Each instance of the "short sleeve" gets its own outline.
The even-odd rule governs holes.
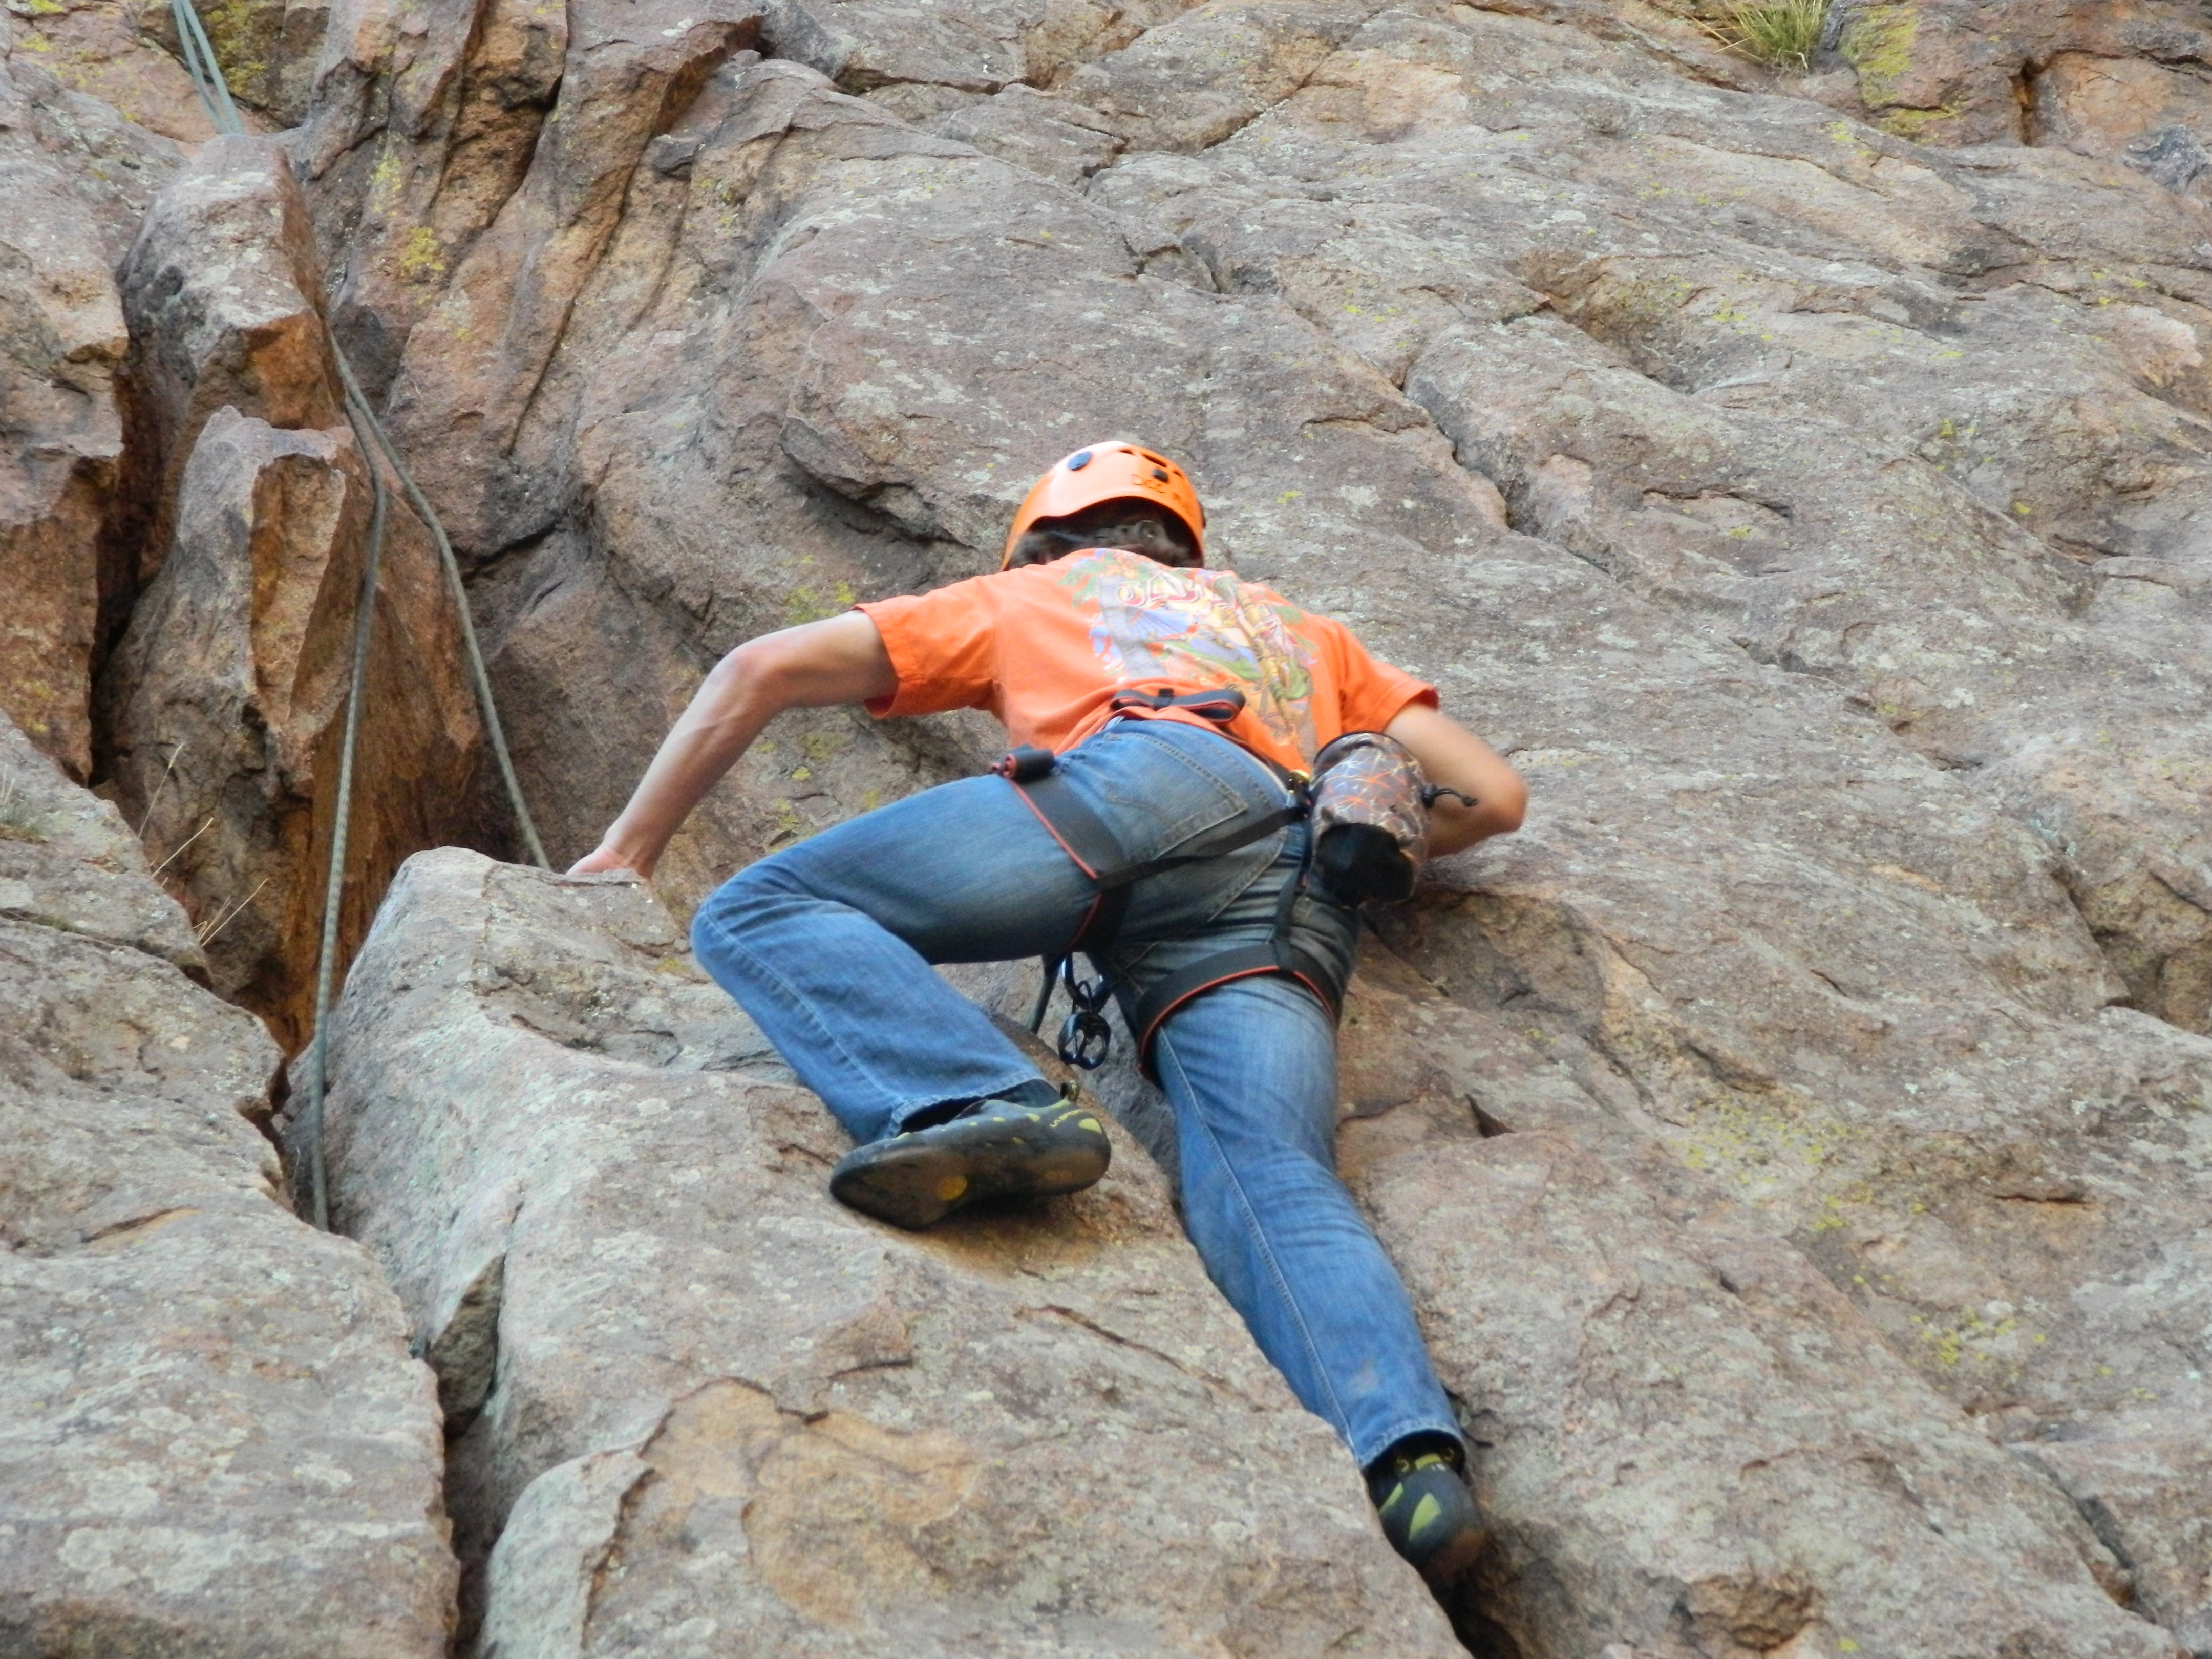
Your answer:
[[[876,624],[897,679],[890,696],[869,700],[866,706],[878,718],[913,715],[988,705],[994,685],[996,662],[996,610],[988,576],[969,579],[923,595],[896,597],[855,606]]]
[[[1405,708],[1417,703],[1435,708],[1440,701],[1434,687],[1372,656],[1349,629],[1332,622],[1330,626],[1336,641],[1340,664],[1339,706],[1342,731],[1382,731]]]

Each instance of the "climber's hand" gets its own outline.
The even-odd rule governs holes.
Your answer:
[[[1404,744],[1418,760],[1428,781],[1473,798],[1472,807],[1444,797],[1435,804],[1430,813],[1430,855],[1448,856],[1489,837],[1519,829],[1528,798],[1525,786],[1509,763],[1478,736],[1435,708],[1418,703],[1404,708],[1389,725],[1386,734]]]
[[[629,871],[647,878],[651,875],[650,861],[635,854],[626,854],[619,849],[604,844],[573,865],[567,873],[574,876],[622,871]],[[641,868],[641,863],[648,867]]]

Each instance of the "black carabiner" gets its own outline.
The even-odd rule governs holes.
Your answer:
[[[1067,1016],[1060,1030],[1057,1048],[1061,1061],[1086,1071],[1094,1071],[1103,1065],[1109,1052],[1112,1036],[1111,1028],[1101,1015],[1089,1010],[1079,1009]]]
[[[1112,1031],[1101,1012],[1111,993],[1111,983],[1103,974],[1086,981],[1077,979],[1071,957],[1063,958],[1060,969],[1073,1008],[1060,1029],[1057,1048],[1062,1062],[1091,1072],[1103,1065],[1110,1049]]]

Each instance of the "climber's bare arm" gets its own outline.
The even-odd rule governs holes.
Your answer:
[[[894,692],[896,677],[875,624],[863,613],[854,612],[757,637],[735,648],[716,665],[667,735],[627,805],[594,851],[572,866],[572,875],[628,868],[649,878],[672,838],[700,800],[747,750],[770,720],[787,708],[860,702]]]
[[[1526,787],[1508,763],[1478,736],[1433,708],[1413,704],[1402,710],[1387,726],[1387,734],[1404,744],[1419,762],[1429,782],[1464,793],[1478,803],[1470,808],[1444,796],[1431,809],[1430,852],[1439,858],[1462,850],[1492,836],[1512,832],[1521,827],[1526,805]]]

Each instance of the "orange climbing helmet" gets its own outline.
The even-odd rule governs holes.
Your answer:
[[[1079,449],[1054,465],[1030,489],[1016,514],[1006,540],[1000,568],[1007,569],[1020,537],[1041,520],[1062,519],[1112,501],[1128,498],[1157,507],[1174,515],[1188,528],[1200,564],[1204,559],[1204,511],[1184,471],[1171,460],[1127,442],[1109,441]]]

